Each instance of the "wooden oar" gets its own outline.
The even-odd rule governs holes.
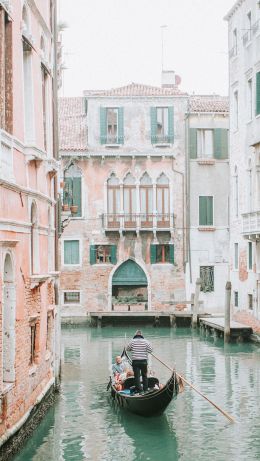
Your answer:
[[[212,401],[198,389],[186,380],[183,376],[179,374],[173,369],[164,362],[158,357],[152,353],[151,354],[152,356],[166,367],[172,372],[175,372],[177,376],[178,377],[196,392],[206,400],[212,405],[226,417],[230,422],[235,423],[235,419],[222,409],[216,404]]]

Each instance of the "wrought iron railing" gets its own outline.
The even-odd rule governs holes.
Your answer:
[[[103,225],[105,229],[119,229],[117,230],[124,229],[168,229],[174,227],[174,215],[169,213],[158,213],[154,214],[148,213],[124,213],[120,214],[103,214]]]
[[[117,144],[123,144],[124,142],[124,136],[115,135],[111,135],[107,134],[109,135],[101,136],[101,140],[102,144],[114,145]]]
[[[151,136],[151,140],[152,144],[170,144],[174,142],[174,136],[172,135],[162,135],[156,134],[158,135],[153,135]]]

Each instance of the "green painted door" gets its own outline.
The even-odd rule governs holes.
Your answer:
[[[147,279],[145,274],[143,270],[137,263],[132,260],[127,260],[119,266],[115,273],[113,277],[112,284],[114,286],[147,286]]]

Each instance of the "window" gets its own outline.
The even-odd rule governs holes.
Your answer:
[[[234,246],[234,269],[237,270],[238,270],[238,243],[235,243]]]
[[[5,8],[0,8],[1,36],[0,38],[1,58],[0,97],[1,104],[0,113],[0,130],[1,128],[10,133],[14,132],[13,131],[13,70],[12,47],[13,49],[12,40],[12,20],[8,16],[4,9]],[[9,52],[5,52],[6,49]]]
[[[108,108],[100,107],[100,140],[101,144],[123,144],[124,140],[124,112],[123,107],[117,108]]]
[[[45,151],[46,149],[47,151],[47,109],[46,111],[47,105],[47,79],[48,75],[45,66],[41,65],[42,86],[42,106],[43,126],[44,146]]]
[[[248,294],[248,308],[251,310],[253,310],[253,296],[252,294]]]
[[[117,260],[116,257],[116,253],[117,249],[116,245],[91,245],[90,248],[90,264],[105,264],[107,263],[116,264]]]
[[[169,213],[170,211],[169,188],[169,181],[165,174],[161,174],[157,181],[156,189],[157,209],[157,226],[160,227],[166,227],[170,225],[170,217]]]
[[[248,41],[250,41],[252,36],[252,15],[250,10],[247,15],[247,22],[246,29],[248,29],[247,31],[248,37]]]
[[[172,244],[158,244],[154,245],[154,244],[150,246],[150,260],[151,264],[162,263],[169,263],[174,264],[174,245]]]
[[[260,115],[260,71],[256,73],[256,115]]]
[[[39,263],[40,260],[39,255],[39,242],[38,221],[38,216],[37,207],[35,202],[33,202],[31,206],[31,217],[30,215],[31,221],[31,249],[30,247],[31,253],[31,274],[37,274],[40,272]]]
[[[238,307],[238,291],[234,291],[234,306],[237,307]]]
[[[236,56],[238,51],[238,47],[237,44],[238,46],[237,35],[237,29],[234,29],[233,32],[233,56]]]
[[[237,130],[238,128],[238,91],[235,91],[234,94],[233,98],[234,98],[233,104],[234,108],[234,117],[233,122],[234,126],[234,130]]]
[[[151,107],[151,144],[164,143],[174,143],[174,112],[173,107]]]
[[[209,292],[213,292],[214,290],[214,266],[201,266],[200,269],[201,287],[201,291],[205,292],[203,293]]]
[[[37,329],[37,325],[38,324],[34,323],[30,325],[31,335],[31,339],[30,356],[30,363],[31,365],[35,363],[37,354],[36,353],[36,343]]]
[[[140,200],[141,222],[141,226],[144,227],[152,227],[153,221],[153,188],[151,179],[147,173],[145,173],[142,177],[140,183]]]
[[[202,226],[213,226],[213,197],[211,196],[200,196],[199,199],[199,225]]]
[[[136,219],[136,186],[134,177],[129,173],[128,173],[124,180],[123,189],[124,212],[125,223],[125,227],[135,227]]]
[[[248,270],[252,270],[253,266],[253,249],[252,242],[248,242]]]
[[[65,170],[64,175],[64,180],[65,184],[63,192],[63,204],[68,205],[71,210],[73,218],[82,216],[82,176],[80,168],[76,164],[72,164],[69,168]]]
[[[78,265],[80,264],[79,245],[79,240],[64,240],[64,265]]]
[[[52,331],[53,325],[52,318],[52,314],[50,311],[47,316],[46,334],[46,349],[47,351],[51,351],[52,349]]]
[[[239,204],[238,183],[238,171],[237,166],[235,166],[234,173],[234,198],[235,212],[235,216],[238,217],[239,208]]]
[[[189,155],[191,159],[202,158],[228,159],[228,130],[226,129],[217,128],[213,130],[211,129],[205,129],[189,128]]]
[[[64,304],[79,304],[80,302],[80,292],[78,291],[66,291],[68,292],[64,292]]]
[[[252,89],[252,78],[247,81],[247,98],[248,116],[248,121],[250,121],[252,120],[253,112],[253,106]]]
[[[119,181],[114,174],[112,174],[107,183],[107,196],[108,204],[107,202],[108,221],[108,227],[119,227],[120,221],[119,223],[120,203],[120,190]]]

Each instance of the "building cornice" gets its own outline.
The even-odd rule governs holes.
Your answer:
[[[229,21],[230,19],[239,8],[245,0],[237,0],[236,2],[226,15],[224,16],[224,20]]]
[[[47,201],[50,205],[55,205],[56,202],[53,199],[46,195],[32,189],[29,189],[9,181],[1,178],[0,181],[0,186],[18,193],[24,193],[25,195],[37,198],[43,201]]]

